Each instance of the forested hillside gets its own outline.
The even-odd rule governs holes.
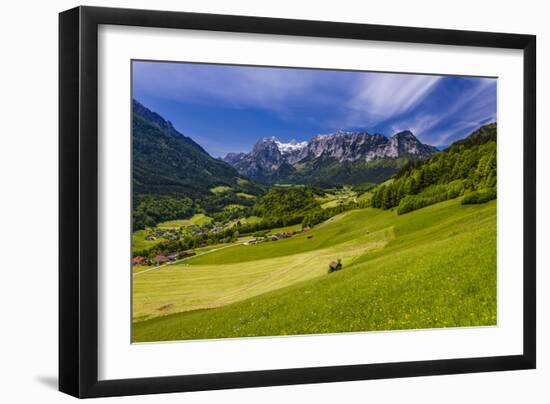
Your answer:
[[[450,146],[446,151],[438,153],[427,160],[409,164],[396,175],[393,180],[379,186],[375,189],[372,199],[372,206],[384,209],[396,207],[399,214],[406,213],[442,201],[465,195],[463,203],[479,203],[496,198],[497,168],[497,153],[496,144],[497,128],[495,123],[481,127],[466,138],[459,141]]]
[[[134,100],[133,106],[132,158],[133,170],[133,229],[141,229],[163,221],[188,217],[195,212],[206,210],[212,211],[219,210],[231,203],[246,205],[252,203],[250,199],[238,195],[242,193],[260,195],[263,191],[262,187],[240,176],[235,169],[228,164],[212,157],[200,146],[191,139],[178,132],[171,123]],[[227,192],[212,192],[217,186]]]
[[[234,185],[238,174],[230,165],[209,156],[206,151],[191,139],[177,132],[172,125],[157,114],[144,107],[138,102],[134,100],[133,107],[133,194],[175,195],[182,195],[194,197],[208,193],[210,188],[217,185]]]

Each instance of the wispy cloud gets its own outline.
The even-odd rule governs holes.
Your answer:
[[[449,94],[439,95],[430,105],[420,106],[409,114],[388,120],[392,133],[408,129],[424,140],[436,146],[446,146],[455,138],[465,136],[472,130],[487,122],[496,120],[496,79],[469,78],[461,80],[465,81],[464,86]]]
[[[438,116],[429,114],[419,114],[407,119],[402,120],[391,124],[390,126],[392,133],[402,132],[400,131],[408,130],[412,131],[415,135],[421,135],[430,129],[437,124],[440,120]]]
[[[476,85],[469,90],[464,92],[449,109],[446,113],[442,114],[433,127],[440,127],[439,132],[433,139],[433,143],[437,146],[445,146],[462,137],[486,123],[496,121],[496,79],[476,79]]]
[[[423,142],[443,147],[490,120],[496,120],[496,79],[468,77],[303,69],[176,63],[133,62],[133,90],[136,97],[173,122],[180,131],[198,139],[212,153],[218,155],[228,150],[248,150],[257,138],[275,135],[282,140],[306,140],[319,133],[325,133],[339,129],[350,130],[359,129],[390,135],[403,130],[412,130]]]
[[[285,113],[297,102],[305,99],[312,104],[325,104],[335,100],[327,98],[327,92],[322,89],[327,87],[326,81],[332,73],[298,69],[282,69],[239,66],[164,63],[145,63],[135,62],[134,67],[135,82],[142,92],[157,95],[178,102],[192,102],[218,105],[222,103],[226,106],[237,108],[258,108]],[[335,75],[330,91],[340,82],[345,79],[344,75]]]
[[[350,101],[349,106],[351,108],[353,119],[357,121],[363,121],[373,126],[389,118],[403,114],[410,110],[427,97],[441,79],[441,76],[380,73],[368,73],[363,76],[358,84],[357,93]]]

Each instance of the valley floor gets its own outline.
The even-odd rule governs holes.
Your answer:
[[[491,325],[496,325],[496,201],[478,205],[461,205],[459,198],[427,207],[404,215],[371,208],[348,211],[292,238],[254,245],[239,245],[196,257],[133,277],[133,342],[213,338],[309,334],[362,331]],[[328,263],[342,258],[343,270],[328,275]]]

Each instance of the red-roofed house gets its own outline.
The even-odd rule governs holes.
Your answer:
[[[132,265],[138,265],[143,264],[146,260],[146,258],[142,256],[135,256],[137,257],[133,257],[132,261]]]

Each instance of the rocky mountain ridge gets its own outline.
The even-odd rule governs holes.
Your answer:
[[[367,132],[338,131],[334,133],[314,136],[310,141],[283,143],[274,137],[258,139],[250,153],[230,153],[222,159],[234,167],[240,174],[254,179],[265,180],[273,177],[280,179],[306,165],[313,165],[318,166],[324,162],[329,164],[338,163],[342,164],[367,163],[379,160],[406,158],[412,160],[421,160],[429,157],[439,150],[435,147],[421,143],[410,131],[402,131],[389,138],[380,134],[371,134]]]

